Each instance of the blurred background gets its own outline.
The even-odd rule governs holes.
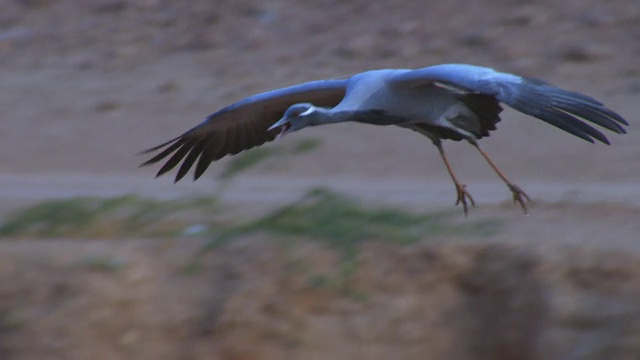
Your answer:
[[[163,0],[3,0],[0,12],[0,305],[0,359],[26,359],[635,359],[640,357],[640,133],[636,132],[640,95],[640,2],[634,0],[492,1],[236,0],[178,2]],[[540,121],[506,110],[496,132],[480,142],[502,170],[534,199],[529,217],[510,201],[510,193],[473,148],[464,143],[445,142],[451,162],[477,203],[467,218],[454,204],[455,192],[435,148],[423,137],[406,130],[347,124],[308,129],[277,142],[215,163],[200,181],[173,184],[171,176],[154,179],[156,168],[138,168],[140,151],[182,133],[219,108],[255,93],[317,79],[339,77],[374,68],[413,68],[448,62],[470,63],[539,78],[568,89],[594,96],[629,120],[629,135],[610,134],[611,146],[589,144]]]

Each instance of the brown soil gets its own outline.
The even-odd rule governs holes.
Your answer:
[[[312,243],[287,251],[265,237],[251,236],[212,253],[199,273],[186,276],[181,269],[201,243],[181,240],[103,239],[1,240],[0,245],[0,359],[414,359],[632,359],[640,357],[640,168],[636,120],[640,115],[640,2],[635,0],[449,1],[241,1],[85,0],[5,0],[0,15],[0,213],[44,199],[82,195],[108,196],[125,193],[164,197],[212,192],[224,160],[199,182],[172,184],[170,178],[153,179],[154,169],[136,169],[138,151],[182,132],[218,108],[253,93],[313,79],[335,77],[374,68],[419,67],[442,62],[469,62],[536,77],[597,97],[633,123],[626,136],[611,135],[612,146],[591,145],[536,120],[506,110],[497,132],[481,143],[501,167],[536,200],[529,217],[509,203],[509,193],[473,149],[462,143],[445,143],[454,166],[478,202],[469,217],[501,219],[504,230],[490,239],[436,238],[405,248],[371,242],[362,249],[355,273],[346,279],[317,284],[315,278],[339,279],[339,254]],[[321,139],[321,146],[308,154],[265,162],[246,173],[226,190],[224,201],[247,213],[276,207],[316,185],[350,193],[366,201],[424,210],[450,209],[455,196],[436,151],[425,139],[406,131],[356,125],[335,125],[302,132],[283,140]],[[123,266],[109,270],[91,265],[94,255],[120,259]]]

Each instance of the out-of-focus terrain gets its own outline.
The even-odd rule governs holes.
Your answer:
[[[640,132],[636,130],[640,109],[640,2],[631,0],[503,1],[315,1],[7,0],[0,11],[0,222],[0,353],[2,359],[496,359],[634,359],[640,357]],[[170,176],[153,180],[154,168],[137,169],[140,151],[187,130],[216,109],[254,93],[316,79],[342,76],[369,69],[420,67],[443,62],[475,63],[539,78],[596,97],[631,121],[627,136],[610,135],[611,146],[589,144],[544,123],[506,110],[496,132],[481,143],[503,170],[535,199],[528,217],[510,202],[508,191],[473,148],[461,142],[444,144],[454,167],[478,203],[467,218],[453,205],[454,191],[435,148],[426,139],[405,130],[344,124],[310,129],[288,137],[252,158],[257,163],[240,171],[234,158],[220,160],[199,182],[172,183]]]

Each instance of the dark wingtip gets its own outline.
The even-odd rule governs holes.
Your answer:
[[[529,86],[522,86],[518,98],[510,104],[515,109],[533,116],[585,140],[591,143],[600,142],[610,146],[608,138],[600,131],[589,124],[595,124],[615,133],[625,134],[626,130],[623,125],[627,125],[627,121],[618,114],[605,106],[601,102],[583,94],[565,90],[536,81],[529,81]]]
[[[181,180],[186,174],[186,170],[185,172],[183,172],[179,170],[174,178],[174,184]],[[184,166],[184,163],[183,164]]]
[[[185,134],[179,136],[167,141],[163,143],[150,148],[145,149],[138,153],[137,154],[138,156],[145,155],[158,150],[180,139],[184,137]]]
[[[136,152],[136,156],[140,156],[148,154],[157,150],[168,144],[169,143],[163,143],[163,144],[142,150],[137,153]]]
[[[161,159],[157,159],[154,157],[144,162],[139,164],[138,167],[139,168],[141,168],[155,163],[159,161]],[[141,155],[143,154],[138,154]]]
[[[196,168],[196,171],[194,171],[192,179],[193,182],[197,181],[202,175],[203,175],[204,171],[198,171],[200,170]]]

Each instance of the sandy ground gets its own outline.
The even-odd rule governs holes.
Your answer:
[[[480,143],[508,175],[534,198],[530,217],[509,202],[509,193],[470,145],[459,143],[444,144],[456,170],[478,203],[469,216],[478,219],[497,217],[506,225],[500,235],[452,252],[475,259],[485,242],[514,245],[515,260],[504,260],[508,270],[523,257],[536,264],[532,282],[553,286],[555,278],[542,277],[547,268],[561,265],[549,253],[583,251],[624,253],[633,258],[640,249],[640,169],[637,124],[640,94],[640,4],[636,1],[452,1],[427,4],[423,1],[234,1],[174,3],[166,1],[89,0],[26,1],[11,0],[0,13],[0,180],[0,213],[41,200],[79,195],[110,196],[126,193],[162,198],[211,193],[218,185],[214,177],[224,165],[225,159],[200,181],[173,184],[169,178],[153,179],[154,168],[138,169],[138,151],[179,134],[216,109],[254,93],[309,80],[341,76],[373,68],[416,67],[445,62],[468,62],[542,78],[555,84],[596,97],[631,121],[628,135],[610,134],[611,146],[589,144],[531,118],[506,110],[496,132]],[[102,358],[184,358],[184,348],[161,345],[169,339],[198,337],[183,333],[180,324],[192,324],[200,313],[172,303],[185,296],[189,305],[205,302],[212,293],[199,289],[199,281],[225,282],[206,278],[190,279],[171,290],[172,271],[189,250],[165,250],[163,257],[153,258],[158,245],[135,239],[116,239],[115,251],[135,264],[120,277],[83,273],[70,265],[92,249],[111,248],[110,241],[89,240],[81,245],[65,240],[15,242],[8,239],[0,243],[0,255],[4,260],[2,305],[29,304],[19,308],[32,323],[27,330],[0,331],[0,348],[16,358]],[[247,212],[274,208],[317,186],[333,188],[372,203],[387,203],[418,210],[451,209],[455,195],[435,148],[423,138],[406,130],[357,125],[337,125],[306,130],[282,140],[286,145],[302,139],[320,139],[321,146],[308,154],[268,160],[235,180],[224,194],[224,201]],[[237,351],[233,335],[244,327],[223,328],[223,340],[208,348],[200,338],[189,356],[208,359],[207,352],[228,359],[271,358],[326,358],[321,350],[337,345],[336,356],[368,358],[372,354],[388,354],[401,345],[403,336],[369,340],[360,353],[330,335],[335,317],[313,318],[324,325],[304,327],[304,336],[324,341],[301,348],[272,341],[261,332],[256,353]],[[94,300],[107,302],[96,333],[83,331],[91,325],[61,321],[79,308],[92,313]],[[580,341],[548,342],[556,334],[537,330],[549,353],[560,358],[580,358]],[[431,358],[473,358],[473,353],[451,353],[450,335],[463,330],[450,328],[441,334]],[[387,296],[360,326],[387,307],[400,307],[378,283],[372,292]],[[242,259],[260,260],[261,243],[250,239]],[[347,312],[358,323],[356,309],[342,310],[338,299],[328,313]],[[634,267],[621,269],[630,284],[639,284]],[[131,287],[138,289],[122,298],[102,300],[113,289],[115,295]],[[122,323],[106,321],[132,304],[142,310],[124,310]],[[418,358],[427,353],[419,346],[407,351],[405,358]],[[445,271],[432,275],[445,285],[451,273]],[[154,323],[154,311],[176,311]],[[32,348],[19,338],[45,339]],[[235,277],[252,284],[261,280],[245,274]],[[144,305],[166,293],[171,301]],[[72,298],[84,304],[49,305]],[[611,355],[634,354],[635,346]],[[367,255],[384,257],[384,252],[369,249]],[[307,319],[307,307],[292,322]],[[212,260],[210,275],[224,259]],[[51,278],[48,269],[67,269]],[[404,284],[398,288],[411,294],[411,286]],[[505,351],[502,358],[522,358]],[[241,266],[228,259],[226,268]],[[271,268],[277,278],[285,270]],[[393,249],[389,253],[405,254],[407,250]],[[160,324],[166,331],[150,331]],[[183,246],[169,241],[167,248]],[[638,337],[624,341],[637,345]],[[133,318],[145,322],[139,328]],[[432,318],[422,324],[438,324]],[[624,300],[636,296],[625,292]]]

